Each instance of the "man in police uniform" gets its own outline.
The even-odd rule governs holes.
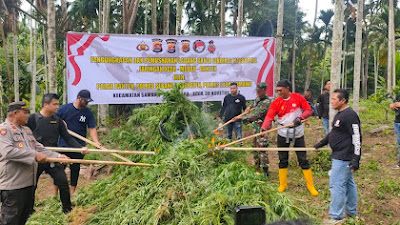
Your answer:
[[[59,98],[57,94],[51,93],[43,95],[42,102],[42,107],[41,111],[30,115],[27,126],[31,129],[36,140],[47,147],[57,147],[58,140],[61,136],[71,147],[78,148],[82,147],[68,132],[65,123],[55,114],[59,106]],[[36,177],[36,181],[38,182],[40,176],[44,171],[50,175],[53,179],[54,183],[56,186],[54,195],[55,194],[56,196],[59,188],[60,199],[62,203],[62,208],[64,213],[67,213],[71,211],[70,191],[68,181],[64,169],[64,165],[57,163],[43,163],[39,164]],[[82,151],[87,151],[87,147],[83,147]]]
[[[64,155],[50,151],[45,148],[41,144],[37,142],[29,128],[24,125],[28,122],[29,110],[25,102],[14,102],[9,105],[6,121],[0,125],[0,186],[2,207],[1,210],[1,224],[9,224],[16,225],[25,224],[30,214],[34,200],[34,191],[35,179],[38,163],[43,163],[47,161],[47,157],[69,158]]]
[[[257,85],[256,90],[257,98],[256,98],[252,107],[253,110],[250,114],[250,110],[249,106],[246,110],[247,114],[241,117],[237,116],[233,119],[236,121],[242,120],[243,123],[252,123],[254,133],[260,133],[262,124],[267,112],[270,105],[270,100],[266,94],[267,92],[267,85],[265,82],[261,82]],[[261,167],[263,170],[265,175],[268,176],[269,174],[268,170],[269,166],[269,162],[268,153],[264,151],[253,152],[253,156],[256,167]],[[269,143],[268,140],[268,135],[264,135],[254,138],[254,147],[268,147]]]

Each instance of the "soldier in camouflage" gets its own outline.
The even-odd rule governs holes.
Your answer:
[[[234,118],[235,121],[242,120],[243,123],[252,123],[254,133],[260,133],[262,124],[264,119],[266,115],[271,102],[268,96],[266,95],[267,91],[267,84],[264,82],[258,83],[256,89],[257,97],[252,106],[246,109],[247,114],[241,117],[238,116]],[[270,175],[268,172],[269,162],[268,153],[265,151],[254,151],[253,154],[254,161],[257,168],[262,168],[266,176]],[[269,144],[268,139],[268,135],[263,135],[255,138],[253,142],[255,147],[268,147]]]

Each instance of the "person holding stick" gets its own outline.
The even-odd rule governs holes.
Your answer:
[[[102,146],[98,140],[97,131],[95,127],[95,121],[93,113],[87,106],[89,102],[93,101],[90,94],[89,90],[81,90],[78,94],[75,102],[63,105],[57,110],[57,115],[67,123],[68,129],[84,137],[88,136],[87,135],[87,128],[89,128],[89,133],[93,141],[98,146]],[[70,165],[70,186],[71,196],[75,192],[79,176],[80,164],[76,163]],[[73,159],[83,159],[84,155],[80,153],[68,152],[66,155]],[[59,141],[59,146],[64,147],[72,147],[61,137]],[[75,138],[77,142],[81,144],[81,146],[86,146],[85,142],[79,139]]]
[[[264,81],[257,84],[256,89],[257,98],[256,98],[252,107],[254,109],[250,114],[250,107],[247,108],[245,112],[249,112],[245,115],[241,116],[237,116],[232,119],[235,121],[240,121],[240,120],[244,123],[252,123],[254,133],[260,133],[262,124],[267,112],[271,102],[268,96],[266,95],[267,91],[267,85]],[[265,151],[254,151],[253,154],[254,163],[258,169],[262,168],[265,175],[269,177],[269,162],[268,153]],[[268,139],[268,135],[259,136],[254,139],[254,147],[268,147],[269,144]]]
[[[67,156],[47,150],[43,145],[36,141],[30,128],[25,126],[28,120],[29,114],[29,109],[25,102],[24,101],[14,102],[8,105],[6,121],[0,125],[0,189],[2,206],[1,207],[1,224],[25,224],[30,215],[33,213],[34,195],[36,180],[36,175],[38,163],[45,163],[48,157],[69,159]]]
[[[344,213],[351,217],[357,217],[357,189],[353,175],[355,171],[359,169],[359,163],[361,156],[361,143],[362,139],[361,132],[360,120],[356,112],[348,106],[349,92],[344,89],[336,89],[331,97],[331,104],[333,109],[338,110],[338,112],[335,116],[332,123],[332,129],[326,137],[313,147],[317,149],[329,144],[332,150],[331,159],[332,157],[332,167],[329,173],[330,177],[329,183],[331,195],[331,202],[329,208],[329,217],[331,218],[324,222],[324,224],[341,224],[344,220]]]
[[[238,90],[237,83],[231,83],[230,86],[230,94],[229,94],[224,98],[223,105],[220,111],[220,114],[218,118],[218,122],[221,123],[222,121],[222,117],[225,123],[229,121],[236,116],[240,115],[242,111],[242,110],[246,110],[246,100],[244,96],[239,93],[238,94]],[[242,126],[241,121],[236,121],[238,122],[231,123],[227,125],[226,126],[226,130],[227,138],[232,141],[232,132],[234,128],[235,132],[236,139],[241,139],[242,137]]]
[[[268,111],[262,126],[262,129],[269,130],[276,114],[278,116],[277,123],[281,126],[292,124],[294,125],[287,128],[279,129],[277,137],[277,147],[289,147],[292,141],[294,147],[305,147],[304,132],[304,127],[301,122],[313,114],[311,107],[303,96],[297,93],[290,92],[290,83],[287,81],[278,81],[276,87],[276,92],[278,93],[279,97],[274,100],[271,104]],[[296,151],[297,158],[300,165],[303,170],[303,172],[309,192],[314,196],[318,196],[318,193],[315,188],[313,182],[312,174],[306,151]],[[284,192],[287,188],[287,174],[289,163],[289,151],[278,151],[279,161],[279,177],[280,185],[278,189],[279,192]]]
[[[63,138],[67,143],[69,145],[75,148],[81,148],[82,146],[69,134],[63,121],[55,114],[59,106],[59,98],[57,94],[49,93],[42,96],[42,109],[38,112],[30,115],[27,126],[31,129],[36,140],[47,147],[57,147],[59,137]],[[67,177],[64,170],[64,166],[59,163],[42,163],[39,164],[36,176],[36,182],[37,184],[40,176],[44,171],[52,177],[55,186],[54,195],[57,195],[58,189],[60,190],[60,199],[62,203],[62,209],[65,214],[71,211],[70,189],[69,188]],[[84,155],[87,151],[87,146],[81,149]]]

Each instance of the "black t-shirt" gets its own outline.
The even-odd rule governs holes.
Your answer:
[[[66,127],[64,123],[58,116],[54,114],[49,117],[45,117],[38,112],[30,115],[27,126],[31,129],[36,140],[45,146],[53,147],[57,147],[57,145],[60,136],[65,140],[67,140],[71,147],[80,148],[82,147],[68,132]]]
[[[360,124],[360,120],[358,116],[354,110],[350,107],[337,113],[334,118],[332,125],[332,129],[330,133],[319,143],[323,146],[329,143],[329,144],[332,149],[332,159],[336,159],[344,161],[359,160],[361,155],[361,146],[362,138]]]
[[[228,94],[224,99],[223,105],[220,112],[220,118],[224,118],[224,122],[226,122],[230,120],[236,116],[240,115],[242,111],[246,109],[246,100],[244,96],[240,94],[238,94],[235,96]]]
[[[318,106],[318,112],[319,118],[324,118],[329,119],[329,93],[324,93],[319,96],[317,100]]]
[[[400,108],[397,108],[395,111],[395,121],[393,122],[397,123],[400,123]],[[395,101],[396,102],[400,102],[400,95],[398,95]]]

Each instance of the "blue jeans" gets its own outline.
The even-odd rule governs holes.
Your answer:
[[[330,183],[331,201],[329,211],[330,218],[339,220],[344,218],[344,212],[349,216],[357,216],[357,188],[351,170],[348,166],[350,162],[349,161],[345,161],[333,159],[332,162],[332,167],[330,173]]]
[[[236,139],[241,139],[242,137],[242,125],[241,121],[236,122],[232,123],[231,123],[226,126],[226,134],[228,139],[231,140],[232,140],[232,132],[234,128],[235,132]]]
[[[394,129],[396,134],[398,147],[398,153],[399,151],[398,158],[398,164],[400,167],[400,123],[394,123]]]
[[[325,133],[326,136],[329,132],[329,119],[325,118],[323,118],[323,125]]]

